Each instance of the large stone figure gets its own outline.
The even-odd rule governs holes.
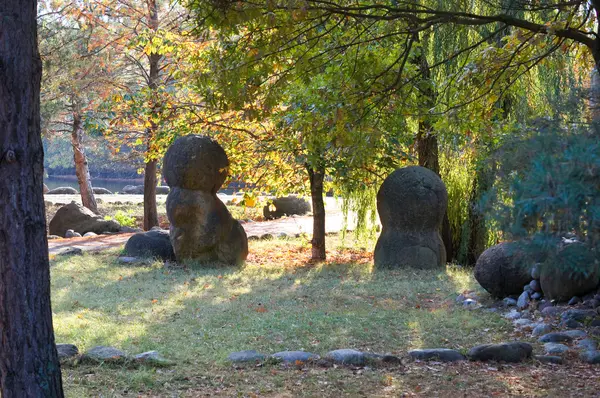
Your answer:
[[[239,222],[233,218],[216,194],[225,180],[229,169],[229,163],[226,153],[219,144],[206,136],[191,135],[178,138],[168,150],[165,156],[163,169],[165,179],[171,190],[167,198],[167,213],[170,223],[170,237],[177,261],[188,260],[197,260],[203,262],[219,261],[231,264],[240,264],[246,259],[248,252],[247,236]]]
[[[431,269],[445,266],[446,260],[445,248],[439,232],[447,206],[447,192],[445,186],[439,177],[431,170],[418,166],[411,166],[394,171],[384,182],[377,193],[377,207],[382,225],[382,231],[375,248],[374,259],[376,268],[403,267],[409,267],[421,269]]]

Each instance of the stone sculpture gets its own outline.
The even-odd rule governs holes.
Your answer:
[[[446,260],[445,248],[439,232],[447,206],[447,191],[441,179],[431,170],[418,166],[411,166],[395,170],[384,182],[377,193],[377,207],[382,225],[382,231],[375,247],[374,260],[376,268],[407,267],[422,269],[431,269],[445,266]]]
[[[216,194],[225,180],[229,169],[229,161],[224,150],[217,142],[206,136],[192,135],[178,138],[168,150],[165,156],[163,169],[165,180],[171,189],[167,199],[167,215],[170,222],[170,238],[177,261],[194,260],[205,262],[218,261],[231,264],[240,264],[244,262],[248,253],[247,236],[240,223],[234,219]]]

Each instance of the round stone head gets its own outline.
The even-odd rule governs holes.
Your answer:
[[[228,175],[229,163],[226,153],[220,145],[209,137],[200,135],[190,135],[176,139],[167,152],[164,159],[163,171],[166,182],[171,187],[208,192],[215,194],[220,188]]]

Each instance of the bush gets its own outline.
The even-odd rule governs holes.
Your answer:
[[[122,210],[118,210],[115,214],[113,218],[109,217],[111,216],[107,216],[106,215],[105,220],[109,220],[113,219],[118,222],[121,226],[132,227],[132,228],[136,227],[136,220],[135,216],[131,215],[134,213],[131,210],[126,213]]]
[[[598,135],[573,129],[562,128],[556,123],[544,121],[537,124],[536,128],[528,131],[502,145],[493,158],[498,168],[498,173],[494,188],[485,196],[483,204],[489,216],[499,227],[505,239],[519,241],[531,258],[542,259],[542,266],[558,267],[572,275],[586,277],[591,268],[597,268],[600,231],[600,142]],[[568,260],[559,254],[565,244],[580,242],[590,255],[585,258],[595,258],[596,267],[588,261]]]

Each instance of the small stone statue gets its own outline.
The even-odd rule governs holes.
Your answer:
[[[419,166],[412,166],[395,170],[383,183],[377,194],[377,207],[382,225],[382,231],[375,248],[374,259],[376,268],[392,268],[409,267],[421,269],[439,268],[445,266],[446,260],[445,248],[439,232],[443,221],[447,206],[447,193],[444,183],[433,171]]]
[[[229,169],[229,160],[224,150],[217,142],[206,136],[191,135],[178,138],[168,150],[165,156],[163,170],[165,179],[171,190],[166,201],[167,213],[170,224],[170,237],[177,261],[196,260],[203,262],[217,261],[232,264],[242,264],[248,255],[248,243],[246,234],[240,223],[232,217],[226,207],[216,195],[227,176]]]

